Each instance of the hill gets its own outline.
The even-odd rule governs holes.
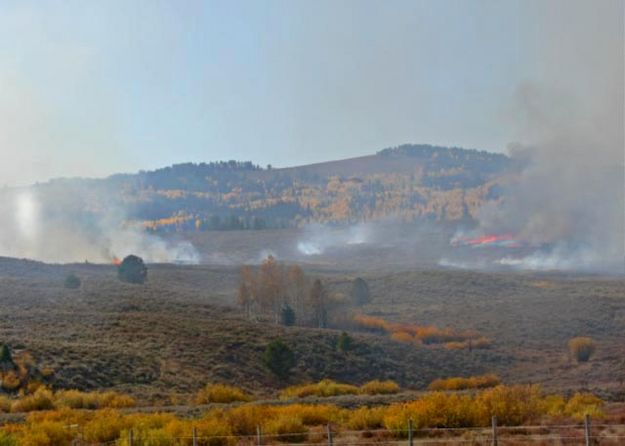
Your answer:
[[[367,332],[346,326],[323,329],[279,326],[267,321],[249,321],[235,304],[239,268],[183,265],[151,265],[146,285],[131,285],[118,282],[113,266],[88,264],[54,265],[0,258],[0,339],[17,352],[28,351],[42,370],[51,370],[51,384],[56,388],[117,389],[160,404],[172,394],[188,395],[210,381],[241,385],[260,396],[269,396],[283,386],[327,378],[358,384],[374,379],[393,379],[407,389],[423,390],[433,379],[495,372],[507,383],[541,383],[549,389],[565,390],[587,387],[613,396],[622,391],[623,325],[625,310],[622,279],[558,275],[505,273],[475,273],[455,271],[407,271],[400,273],[371,272],[364,275],[374,298],[359,311],[398,324],[434,325],[462,330],[476,330],[493,342],[488,349],[457,349],[401,342],[376,332]],[[295,352],[297,364],[289,381],[280,380],[261,364],[265,346],[276,338],[283,338]],[[567,355],[566,342],[573,336],[592,336],[600,348],[589,363],[575,364]],[[348,292],[354,273],[306,268],[306,273],[322,279],[331,294],[339,296]],[[349,330],[355,347],[347,353],[339,352],[336,345],[342,329]],[[64,277],[72,271],[83,280],[79,290],[64,289]]]
[[[475,150],[419,145],[405,145],[380,151],[375,155],[288,168],[262,168],[250,162],[187,163],[135,174],[121,174],[98,180],[57,180],[36,186],[35,190],[45,203],[54,203],[53,213],[60,209],[80,215],[83,220],[97,220],[98,216],[114,208],[124,215],[126,223],[156,232],[172,232],[184,230],[232,230],[295,227],[311,223],[328,223],[341,224],[382,219],[392,217],[402,220],[469,221],[475,217],[478,208],[486,202],[496,200],[501,186],[519,166],[505,155]]]

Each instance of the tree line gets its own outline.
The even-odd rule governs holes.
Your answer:
[[[268,256],[257,269],[247,265],[241,268],[237,301],[247,318],[257,320],[261,319],[270,320],[277,324],[288,325],[298,325],[324,328],[328,327],[331,312],[343,304],[330,296],[326,287],[320,279],[308,277],[298,265],[286,265],[279,262],[272,256]],[[368,286],[363,279],[358,278],[352,283],[351,304],[361,305],[369,301],[370,296]]]

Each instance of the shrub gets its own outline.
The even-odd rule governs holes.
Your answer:
[[[369,408],[367,407],[361,407],[351,411],[350,410],[346,423],[347,428],[353,430],[362,430],[377,429],[383,426],[384,415],[386,408],[382,407]]]
[[[65,390],[54,393],[54,404],[57,408],[88,409],[111,408],[126,408],[135,406],[135,400],[130,396],[111,391],[107,392],[83,392],[76,390]]]
[[[278,339],[269,343],[266,348],[263,357],[263,364],[276,375],[282,379],[286,379],[289,375],[291,370],[296,364],[294,353],[282,340]]]
[[[18,400],[14,401],[11,407],[11,412],[27,412],[34,411],[49,410],[54,407],[53,400],[53,395],[51,391],[44,387],[40,387],[34,394],[26,396]]]
[[[305,426],[315,426],[328,424],[329,422],[336,423],[341,420],[341,411],[337,406],[325,404],[289,404],[289,405],[276,408],[277,413],[287,413],[299,418]]]
[[[536,385],[517,385],[513,386],[497,385],[499,386],[484,390],[478,394],[475,399],[476,406],[479,412],[478,414],[481,424],[487,425],[492,415],[497,416],[498,422],[502,425],[519,425],[536,420],[543,414],[544,406],[540,387]]]
[[[282,413],[268,420],[264,426],[264,433],[269,437],[274,436],[273,440],[290,443],[297,443],[306,440],[307,434],[307,430],[303,424],[301,418],[287,413]]]
[[[407,343],[412,343],[416,340],[415,339],[410,333],[403,331],[396,331],[398,332],[393,332],[391,335],[391,339],[398,342]]]
[[[296,320],[296,316],[294,311],[290,305],[286,304],[281,308],[280,317],[282,325],[287,326],[292,326],[294,325]]]
[[[434,380],[428,387],[429,390],[439,391],[443,390],[452,391],[493,387],[500,384],[500,380],[498,376],[493,374],[485,374],[487,375],[474,376],[465,378],[463,377],[456,377]]]
[[[21,385],[21,381],[18,375],[14,371],[10,371],[3,375],[1,380],[2,384],[2,388],[9,391],[14,391],[18,389]]]
[[[84,439],[89,442],[96,443],[100,443],[113,441],[119,438],[127,439],[127,435],[123,436],[123,432],[132,426],[130,417],[125,417],[115,410],[106,409],[99,412],[88,422],[84,426],[83,431]]]
[[[4,344],[0,347],[0,363],[3,364],[14,364],[11,351],[8,345]]]
[[[587,362],[595,351],[596,345],[592,339],[588,337],[575,337],[570,340],[568,344],[571,355],[579,362]]]
[[[373,380],[366,383],[360,387],[360,393],[365,394],[371,395],[384,394],[392,394],[400,392],[400,386],[395,382],[391,380],[381,381],[377,380]]]
[[[208,384],[197,393],[195,400],[197,404],[220,403],[227,403],[239,401],[251,401],[251,397],[245,393],[242,389],[233,386],[221,384]]]
[[[584,419],[585,415],[590,415],[594,417],[602,417],[603,413],[602,409],[603,401],[595,395],[588,393],[577,393],[565,404],[564,413],[569,416],[578,420]]]
[[[355,305],[361,306],[369,302],[371,298],[369,289],[368,285],[364,279],[359,277],[354,280],[352,284],[351,295],[352,300]]]
[[[12,434],[2,431],[0,431],[0,446],[17,446],[17,440]]]
[[[77,276],[74,274],[69,274],[65,279],[64,283],[64,287],[68,289],[76,289],[80,288],[81,284],[81,279]]]
[[[349,334],[343,331],[339,337],[337,343],[337,349],[342,352],[345,353],[351,350],[353,344],[353,340],[349,335]]]
[[[358,387],[351,385],[338,383],[329,379],[325,379],[317,383],[292,386],[285,389],[280,393],[280,399],[300,398],[304,398],[309,396],[326,397],[342,395],[355,394],[359,393]]]
[[[118,277],[122,282],[137,284],[143,284],[147,278],[147,268],[140,257],[134,255],[130,255],[124,258],[124,259],[118,267]]]

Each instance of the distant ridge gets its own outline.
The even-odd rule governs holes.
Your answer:
[[[424,219],[438,221],[462,221],[474,219],[478,208],[485,202],[498,199],[499,184],[520,167],[506,155],[471,149],[425,145],[406,144],[381,150],[373,155],[285,168],[264,168],[249,161],[225,161],[206,163],[184,163],[149,171],[143,171],[133,174],[117,174],[101,180],[59,180],[35,186],[42,195],[51,194],[50,203],[67,188],[80,192],[82,200],[88,200],[92,213],[104,212],[111,206],[122,207],[128,223],[156,232],[218,230],[240,230],[299,226],[310,223],[342,224],[393,217],[408,221]],[[70,207],[80,209],[81,205]]]

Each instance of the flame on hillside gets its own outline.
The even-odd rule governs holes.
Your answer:
[[[458,235],[453,237],[450,242],[451,245],[455,247],[459,246],[482,247],[495,247],[518,248],[522,247],[522,243],[517,240],[515,236],[508,234],[494,235],[496,234],[489,234],[476,237],[470,237]]]
[[[111,260],[112,265],[118,266],[123,262],[117,257],[113,257],[112,262]]]

